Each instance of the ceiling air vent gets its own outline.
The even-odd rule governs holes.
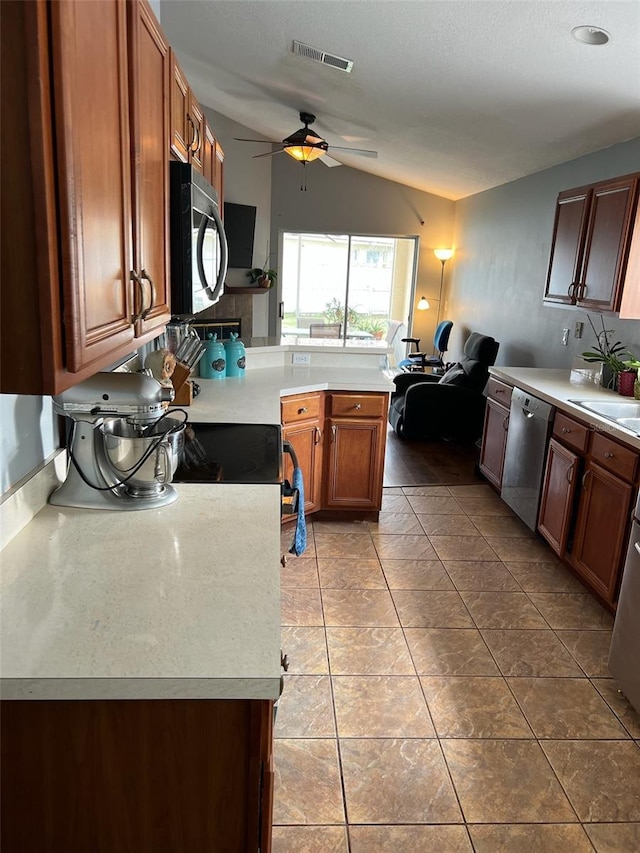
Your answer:
[[[347,73],[351,72],[353,65],[353,61],[333,55],[322,50],[294,40],[293,43],[293,53],[308,59],[325,64]]]

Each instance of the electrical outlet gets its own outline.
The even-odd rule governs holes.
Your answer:
[[[567,328],[564,328],[562,332],[562,343],[563,347],[568,345],[569,332],[571,331]]]
[[[304,365],[309,366],[311,358],[310,353],[306,352],[294,352],[292,355],[292,365]]]
[[[580,321],[576,321],[574,329],[574,338],[578,339],[582,338],[584,323]]]

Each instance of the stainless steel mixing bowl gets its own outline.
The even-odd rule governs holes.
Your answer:
[[[142,431],[139,425],[131,424],[122,418],[106,421],[100,428],[103,438],[105,461],[117,483],[123,483],[128,493],[132,495],[145,497],[162,492],[171,481],[184,445],[184,436],[185,424],[180,420],[168,416]]]

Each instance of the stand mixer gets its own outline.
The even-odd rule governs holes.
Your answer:
[[[167,413],[167,404],[173,399],[174,391],[144,373],[100,373],[53,397],[54,412],[72,419],[67,477],[63,484],[50,496],[49,503],[56,505],[111,510],[138,510],[162,506],[176,501],[177,493],[170,484],[184,444],[184,421]]]

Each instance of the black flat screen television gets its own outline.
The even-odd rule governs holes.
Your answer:
[[[228,247],[228,268],[244,268],[249,269],[253,267],[253,255],[256,207],[254,206],[231,203],[224,203],[224,224]]]

